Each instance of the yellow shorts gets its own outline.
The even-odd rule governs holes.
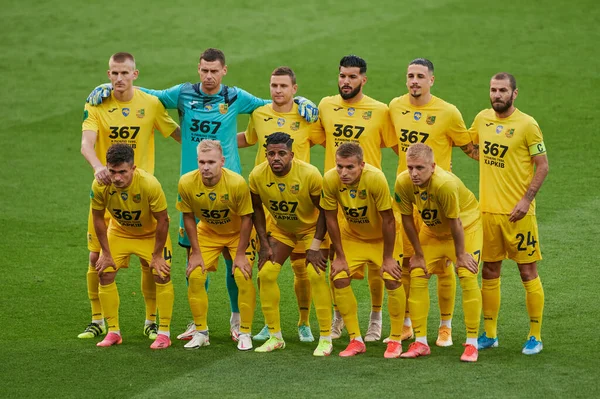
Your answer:
[[[93,218],[91,205],[90,203],[90,207],[88,217],[87,237],[88,245],[88,250],[91,252],[101,252],[101,247],[96,235],[93,223]],[[105,213],[105,218],[106,226],[109,226],[110,218],[110,214],[107,209]]]
[[[444,270],[441,268],[449,267],[446,262],[439,261],[448,259],[456,263],[456,256],[453,238],[442,239],[428,235],[422,231],[419,236],[425,259],[427,266],[427,270],[429,274],[443,274]],[[465,251],[471,254],[475,260],[479,263],[481,258],[483,239],[483,231],[481,225],[472,226],[464,233],[465,245]]]
[[[403,227],[401,227],[401,232],[404,258],[409,259],[414,255],[414,249],[407,236],[404,231]],[[421,229],[422,221],[419,215],[418,209],[414,206],[413,213],[413,219],[418,234]],[[400,217],[401,219],[401,214]]]
[[[278,241],[290,247],[294,248],[294,253],[298,247],[304,249],[304,253],[310,248],[316,229],[314,229],[306,233],[298,234],[289,233],[279,228],[276,224],[273,223],[268,226],[269,235],[276,239]],[[320,245],[320,249],[329,249],[330,245],[330,241],[328,235],[326,235]]]
[[[219,235],[209,230],[198,228],[198,240],[206,271],[217,271],[218,259],[223,250],[227,249],[232,259],[235,259],[240,239],[239,233],[231,235]],[[256,258],[256,252],[255,243],[252,238],[247,245],[246,256],[251,266]],[[255,236],[254,230],[250,236],[253,237]]]
[[[383,258],[383,249],[384,245],[383,240],[359,241],[355,239],[349,239],[343,236],[342,243],[343,249],[349,269],[349,274],[345,271],[334,276],[333,280],[348,278],[360,280],[364,278],[366,266],[370,273],[379,273],[381,269],[381,265]],[[387,280],[397,280],[387,273],[384,273],[383,278]]]
[[[535,262],[542,259],[541,253],[538,240],[539,236],[536,215],[527,215],[522,219],[514,223],[509,222],[509,215],[501,214],[482,213],[483,231],[484,238],[482,259],[486,262],[495,262],[510,259],[519,264],[525,264]]]
[[[112,234],[108,234],[108,241],[111,254],[115,263],[115,267],[110,267],[105,270],[108,272],[115,272],[117,269],[126,268],[129,266],[130,255],[135,255],[148,264],[151,262],[155,244],[155,236],[145,238],[116,236]],[[163,256],[169,266],[171,264],[172,252],[172,245],[169,234],[167,238],[163,251]],[[157,273],[153,269],[153,274]]]

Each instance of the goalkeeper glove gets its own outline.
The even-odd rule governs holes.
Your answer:
[[[319,112],[317,106],[311,101],[301,96],[294,97],[294,101],[298,106],[298,114],[306,120],[307,122],[312,123],[316,122],[318,120]]]
[[[113,88],[110,83],[106,83],[100,85],[93,89],[87,98],[86,102],[93,106],[100,105],[103,101],[103,99],[110,97]]]

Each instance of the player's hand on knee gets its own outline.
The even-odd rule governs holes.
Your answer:
[[[201,267],[202,273],[205,273],[205,267],[203,259],[200,253],[196,253],[192,252],[189,257],[186,270],[186,277],[190,278],[189,277],[191,274],[197,267]]]
[[[425,258],[421,255],[416,254],[411,257],[409,262],[411,271],[414,269],[421,268],[424,272],[426,276],[429,276],[427,269]]]
[[[470,271],[471,273],[476,274],[478,273],[478,264],[470,253],[464,253],[457,256],[456,266],[456,270],[458,274],[458,268],[462,267]]]
[[[298,106],[298,114],[306,120],[307,122],[312,123],[316,122],[318,119],[319,113],[317,105],[311,101],[301,96],[295,96],[294,101]]]
[[[102,103],[104,99],[110,97],[111,93],[113,89],[111,83],[106,83],[100,85],[93,89],[91,93],[87,96],[86,102],[93,106],[96,106]]]
[[[349,268],[347,263],[346,260],[339,257],[337,257],[332,261],[331,266],[331,276],[332,278],[336,276],[338,274],[344,271],[349,275],[350,275]]]
[[[235,272],[236,268],[240,270],[244,276],[245,279],[247,280],[252,277],[252,267],[244,253],[243,255],[237,255],[235,259],[234,260],[232,270],[232,276]]]
[[[115,266],[115,262],[112,258],[112,256],[101,253],[95,265],[95,269],[100,277],[103,274],[105,269],[109,267]]]
[[[382,266],[380,270],[380,274],[383,278],[384,273],[387,273],[396,279],[400,280],[401,278],[401,268],[399,264],[396,260],[392,259],[384,259]]]
[[[326,271],[327,267],[327,259],[323,255],[320,250],[312,250],[308,249],[306,253],[306,261],[307,265],[312,264],[318,275],[322,271]]]
[[[267,261],[273,261],[273,252],[270,246],[267,242],[264,246],[262,242],[259,251],[258,270],[260,271],[264,265]]]
[[[164,281],[166,277],[170,274],[170,267],[166,261],[162,255],[153,256],[151,261],[149,265],[150,268],[155,270],[158,277],[161,281]]]

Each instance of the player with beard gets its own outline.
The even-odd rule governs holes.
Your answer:
[[[336,167],[336,151],[342,143],[358,143],[364,151],[364,161],[381,170],[381,147],[394,147],[398,143],[391,124],[387,105],[371,98],[363,93],[363,87],[367,82],[367,64],[365,60],[355,55],[349,55],[342,58],[339,65],[338,86],[339,94],[323,98],[319,105],[320,125],[315,123],[315,128],[324,131],[326,139],[325,162],[324,173]],[[381,312],[383,301],[384,283],[379,274],[379,268],[369,269],[368,276],[372,308],[369,326],[367,333],[364,337],[365,341],[378,341],[381,337],[381,329],[382,323]],[[336,307],[332,328],[332,338],[340,338],[343,322],[339,312]]]
[[[512,104],[519,93],[514,75],[502,72],[493,76],[490,83],[490,99],[492,108],[481,111],[476,117],[470,129],[474,143],[481,145],[480,176],[480,202],[483,226],[483,239],[482,302],[485,332],[478,340],[478,349],[484,349],[498,346],[497,325],[500,303],[500,277],[502,260],[509,258],[517,263],[526,295],[526,304],[530,322],[528,338],[521,353],[528,355],[536,354],[542,351],[541,328],[544,304],[544,292],[537,270],[537,261],[542,259],[538,242],[539,238],[536,216],[535,197],[549,171],[547,155],[542,133],[538,124],[532,117],[522,112]]]

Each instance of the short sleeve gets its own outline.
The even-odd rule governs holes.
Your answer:
[[[381,133],[383,143],[386,148],[393,147],[397,145],[397,139],[389,110],[389,109],[386,105],[385,114],[383,120],[382,128]]]
[[[338,206],[338,201],[336,195],[336,187],[334,187],[331,176],[328,172],[323,180],[323,187],[320,202],[320,206],[325,210],[337,210]]]
[[[448,219],[457,219],[460,215],[459,187],[453,182],[447,182],[442,185],[438,191],[437,196],[437,201],[439,205],[440,212]]]
[[[167,203],[165,195],[159,182],[155,179],[152,179],[150,185],[150,189],[149,191],[151,194],[149,198],[149,203],[151,212],[155,213],[163,211],[167,209]]]
[[[99,130],[99,123],[97,107],[94,107],[86,103],[84,109],[82,127],[82,131],[88,130],[93,131],[97,133]]]
[[[178,186],[178,193],[176,207],[180,212],[185,213],[192,213],[193,211],[191,203],[185,186],[184,177],[182,176],[179,181]]]
[[[248,215],[253,213],[253,208],[251,199],[250,195],[250,191],[246,183],[243,178],[240,178],[236,186],[236,213],[241,216]]]
[[[397,177],[395,184],[395,190],[394,197],[397,204],[399,210],[402,215],[413,215],[413,207],[414,199],[412,195],[412,187],[409,187],[406,180],[402,174]]]
[[[155,90],[143,88],[140,87],[139,89],[146,93],[157,97],[166,109],[178,109],[178,102],[181,89],[184,84],[180,84],[164,90]]]
[[[373,176],[375,185],[372,194],[378,211],[384,211],[392,208],[392,201],[387,182],[383,173],[378,173]]]
[[[239,88],[234,88],[237,90],[237,94],[239,103],[239,114],[249,114],[253,112],[257,108],[272,102],[269,100],[264,100],[254,96],[244,90]]]
[[[248,124],[245,133],[246,142],[251,145],[254,145],[258,140],[258,139],[254,123],[254,114],[250,116]]]
[[[170,116],[161,102],[157,100],[156,109],[156,116],[154,124],[155,129],[159,130],[163,137],[168,137],[177,129],[178,125]]]
[[[90,193],[90,197],[92,209],[99,210],[104,210],[106,207],[104,196],[99,183],[94,179]]]
[[[450,123],[448,129],[446,133],[452,142],[457,146],[463,146],[471,142],[471,136],[469,132],[466,127],[465,123],[462,116],[460,112],[456,107],[452,106],[451,109],[451,114]]]

